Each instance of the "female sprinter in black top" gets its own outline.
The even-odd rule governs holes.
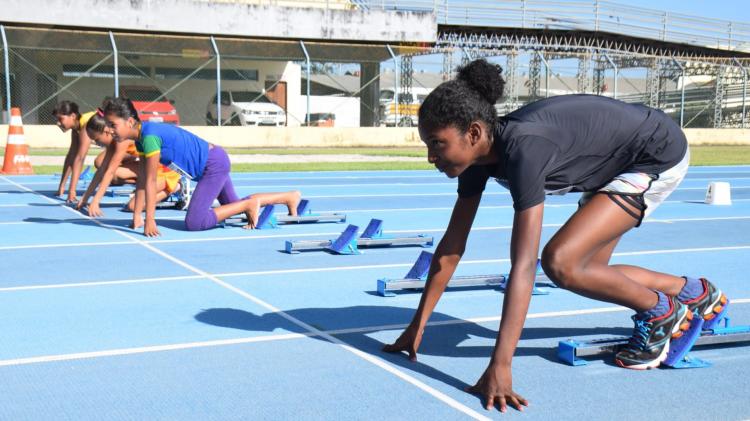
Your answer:
[[[529,403],[512,389],[511,361],[525,321],[534,280],[541,233],[545,194],[583,193],[577,210],[545,246],[541,256],[544,271],[556,285],[584,296],[633,308],[635,327],[631,340],[614,358],[624,368],[643,369],[656,367],[670,355],[692,346],[681,333],[690,325],[693,310],[703,317],[710,328],[726,309],[727,300],[723,293],[705,279],[675,276],[628,265],[609,265],[610,256],[622,235],[642,222],[679,184],[687,172],[689,157],[687,141],[679,126],[661,111],[600,96],[584,95],[558,96],[532,103],[498,119],[494,106],[503,93],[502,68],[479,59],[460,69],[457,79],[443,83],[426,98],[419,111],[419,133],[428,150],[428,160],[450,178],[458,177],[458,197],[447,229],[434,254],[423,296],[412,322],[394,343],[383,348],[389,352],[407,351],[414,361],[425,325],[460,260],[487,181],[491,176],[510,190],[515,211],[511,239],[511,280],[505,294],[499,333],[489,365],[477,383],[468,390],[485,398],[487,409],[497,406],[504,413],[508,404],[520,410]]]

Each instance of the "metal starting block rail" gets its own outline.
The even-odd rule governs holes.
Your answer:
[[[377,281],[377,293],[381,296],[388,297],[396,295],[396,291],[424,289],[433,254],[423,250],[415,263],[403,279],[392,279],[382,278]],[[480,287],[485,286],[497,288],[503,291],[505,290],[509,281],[508,275],[475,275],[471,276],[457,276],[450,279],[447,288],[466,287]],[[541,270],[540,266],[538,263],[534,287],[532,291],[532,295],[546,295],[550,293],[548,289],[536,287],[537,283],[548,279]],[[554,287],[553,283],[544,285]]]
[[[313,213],[310,208],[309,201],[302,199],[297,208],[297,216],[282,215],[274,216],[274,205],[268,205],[264,207],[259,216],[256,229],[265,229],[278,228],[279,223],[280,224],[334,222],[335,223],[341,223],[346,222],[346,214],[327,212],[329,213]],[[245,214],[239,214],[224,221],[229,222],[246,221]]]
[[[328,250],[338,254],[361,254],[358,247],[381,247],[404,246],[415,246],[428,247],[432,246],[434,240],[432,236],[419,235],[408,237],[394,237],[383,235],[382,230],[383,221],[378,219],[372,219],[360,237],[356,237],[359,229],[356,225],[350,225],[343,231],[339,237],[333,240],[308,240],[286,241],[285,246],[286,253],[295,254],[305,250]]]
[[[566,364],[573,366],[587,365],[588,361],[581,357],[595,357],[615,353],[628,343],[629,337],[615,337],[613,338],[605,338],[587,341],[581,341],[570,339],[559,342],[557,354],[559,359]],[[738,326],[730,326],[729,318],[722,318],[724,325],[713,329],[700,331],[700,335],[692,346],[702,346],[750,342],[750,325]],[[673,364],[666,364],[673,368],[694,368],[709,367],[712,363],[696,358],[686,356]],[[702,327],[703,319],[695,318],[700,323],[698,327]]]
[[[105,196],[112,197],[128,197],[135,193],[135,189],[132,185],[124,186],[111,186],[106,190]]]

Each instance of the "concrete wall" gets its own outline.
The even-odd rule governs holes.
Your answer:
[[[690,145],[750,145],[750,129],[683,129],[688,139]]]
[[[370,128],[318,127],[217,127],[187,126],[186,129],[213,143],[229,147],[357,147],[362,146],[377,147],[422,146],[416,128],[390,128],[374,127]],[[684,129],[691,145],[750,145],[750,129]],[[61,132],[56,126],[46,125],[24,125],[26,143],[32,148],[67,148],[70,141],[70,134]],[[0,125],[0,136],[7,137],[8,125]],[[4,145],[5,141],[0,139],[0,145]]]
[[[73,6],[69,0],[27,0],[23,1],[3,1],[1,22],[14,23],[162,32],[302,39],[392,42],[431,42],[437,39],[437,26],[435,14],[422,12],[390,12],[375,10],[341,10],[338,6],[333,8],[309,7],[288,7],[230,2],[216,2],[192,0],[77,0]]]
[[[360,119],[360,98],[356,97],[320,96],[311,95],[310,100],[310,113],[330,113],[335,114],[335,120],[334,125],[337,127],[347,127],[352,128],[359,127]],[[290,123],[293,117],[295,121],[301,122],[305,120],[306,116],[306,95],[301,95],[300,97],[302,104],[294,113],[290,112]]]

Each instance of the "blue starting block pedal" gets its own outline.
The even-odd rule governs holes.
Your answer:
[[[91,167],[90,165],[85,167],[79,176],[79,181],[88,181],[92,180],[94,175],[91,172]],[[58,178],[62,176],[62,173],[54,173],[52,176],[53,179]]]
[[[89,183],[93,180],[94,175],[92,171],[91,170],[91,166],[87,166],[81,173],[78,180],[82,182],[82,188],[87,188]]]
[[[91,173],[91,166],[89,165],[82,171],[79,177],[79,180],[84,181],[89,181],[93,179],[93,173]]]
[[[419,290],[424,288],[428,274],[433,254],[423,250],[415,263],[403,279],[392,279],[382,278],[377,281],[377,289],[378,295],[386,297],[395,296],[395,291],[412,290]],[[499,288],[502,292],[506,289],[509,279],[509,275],[474,275],[472,276],[458,276],[451,279],[447,287],[451,288],[460,287],[470,287],[485,286]],[[532,295],[549,295],[549,289],[536,287],[536,283],[547,279],[538,262],[535,285],[532,291]],[[553,283],[548,285],[554,287]]]
[[[308,240],[286,241],[285,246],[285,252],[292,254],[305,250],[328,250],[338,254],[360,254],[359,247],[421,246],[422,247],[428,247],[432,246],[434,240],[432,236],[419,235],[408,237],[396,237],[388,236],[383,234],[383,221],[378,219],[371,219],[371,220],[360,237],[356,237],[359,229],[356,225],[350,225],[343,231],[339,237],[333,240]]]
[[[695,368],[710,367],[711,363],[701,359],[690,357],[687,353],[696,346],[727,344],[746,342],[750,342],[750,325],[729,327],[729,318],[723,318],[724,326],[719,326],[706,330],[702,329],[704,321],[701,317],[695,317],[689,330],[679,339],[673,341],[683,340],[688,344],[694,340],[692,347],[675,346],[677,352],[670,352],[662,365],[673,368]],[[628,343],[628,337],[616,337],[585,341],[571,339],[559,342],[557,351],[558,359],[567,364],[573,366],[587,365],[588,361],[581,357],[595,357],[618,352],[621,347]]]
[[[308,200],[302,199],[297,208],[297,216],[281,215],[274,215],[274,205],[268,205],[264,207],[259,216],[256,229],[267,229],[278,228],[279,224],[308,223],[313,223],[330,222],[341,223],[346,222],[346,214],[328,212],[324,213],[313,213],[310,207]],[[246,222],[245,214],[239,214],[224,221],[221,226],[226,226],[226,223]]]

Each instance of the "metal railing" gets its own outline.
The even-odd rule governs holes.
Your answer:
[[[702,17],[631,6],[608,1],[556,1],[534,0],[473,0],[469,1],[455,0],[360,0],[352,3],[357,7],[373,10],[425,12],[435,13],[438,24],[540,29],[598,31],[625,35],[642,38],[724,50],[750,51],[750,24]]]

